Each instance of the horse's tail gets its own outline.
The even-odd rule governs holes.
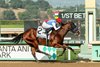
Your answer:
[[[20,34],[13,39],[11,41],[17,44],[24,39],[21,38],[23,38],[23,34],[25,33],[22,33]]]

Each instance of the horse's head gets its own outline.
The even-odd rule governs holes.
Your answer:
[[[80,36],[80,32],[78,28],[78,26],[74,25],[76,24],[71,21],[67,23],[71,24],[70,25],[70,31],[74,33],[76,34],[74,35]]]
[[[80,32],[78,28],[78,26],[74,25],[76,24],[71,21],[69,21],[63,25],[68,26],[69,31],[73,32],[74,33],[76,34],[74,35],[80,36]]]

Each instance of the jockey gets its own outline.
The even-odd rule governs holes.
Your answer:
[[[43,28],[47,30],[49,29],[48,33],[50,30],[52,30],[53,27],[55,29],[53,30],[58,30],[61,26],[60,25],[62,21],[62,19],[60,18],[55,19],[57,20],[50,19],[52,20],[45,20],[42,25]]]

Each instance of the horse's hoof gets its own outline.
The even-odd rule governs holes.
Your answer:
[[[40,63],[40,61],[38,60],[35,61],[38,63]]]
[[[73,53],[76,55],[78,53]]]
[[[58,54],[57,57],[59,57],[63,55],[64,54]]]
[[[59,55],[56,56],[58,57],[63,56],[61,55],[63,54],[59,54]]]
[[[49,60],[51,59],[51,55],[48,56]]]

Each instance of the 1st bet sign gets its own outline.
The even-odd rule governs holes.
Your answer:
[[[59,15],[60,18],[65,19],[84,19],[85,17],[85,13],[83,12],[60,12]]]

